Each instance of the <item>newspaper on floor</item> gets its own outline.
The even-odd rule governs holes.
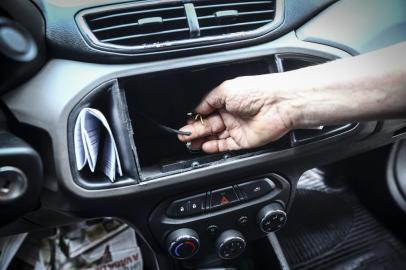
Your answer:
[[[100,167],[104,174],[114,183],[117,174],[122,177],[122,172],[121,165],[115,140],[108,122],[103,114],[98,110],[91,108],[83,108],[80,112],[76,121],[74,129],[74,141],[77,170],[82,170],[87,164],[91,172],[95,172],[98,160],[101,162]],[[100,160],[99,154],[101,152],[102,156]],[[104,141],[101,143],[102,137],[104,137]],[[100,147],[104,148],[100,152]]]
[[[77,224],[71,228],[63,228],[59,230],[57,234],[52,237],[44,239],[39,250],[39,258],[35,265],[35,270],[48,270],[52,269],[65,270],[74,270],[78,269],[89,270],[143,270],[143,262],[140,249],[138,246],[135,231],[127,225],[117,220],[112,219],[91,225],[84,223]]]

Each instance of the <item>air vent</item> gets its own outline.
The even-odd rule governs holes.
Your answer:
[[[270,0],[256,1],[248,1],[224,0],[216,1],[212,0],[210,1],[197,1],[194,3],[197,16],[200,27],[200,36],[206,36],[230,34],[230,33],[251,31],[259,28],[272,22],[275,16],[275,2]]]
[[[151,0],[147,1],[138,1],[83,10],[77,14],[76,19],[81,32],[89,43],[97,48],[126,53],[141,53],[178,48],[185,48],[222,43],[228,43],[246,40],[267,34],[280,25],[283,20],[283,0],[190,0],[184,3],[179,0],[164,0],[156,1]]]
[[[103,43],[127,46],[133,46],[160,43],[171,41],[181,40],[189,38],[189,29],[184,7],[182,3],[173,4],[169,3],[160,5],[140,6],[136,5],[119,9],[112,9],[101,12],[86,14],[84,19],[93,35],[101,42]]]

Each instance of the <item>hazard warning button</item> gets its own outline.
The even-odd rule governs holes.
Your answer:
[[[210,208],[212,209],[216,209],[222,207],[226,207],[238,202],[239,200],[237,195],[233,188],[234,187],[228,187],[226,188],[220,189],[212,191],[211,190],[210,204]]]

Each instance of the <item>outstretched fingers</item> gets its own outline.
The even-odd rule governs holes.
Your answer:
[[[202,146],[202,150],[207,153],[214,153],[223,152],[227,151],[240,150],[241,148],[235,141],[232,137],[228,137],[224,139],[219,139],[209,140],[203,143]]]

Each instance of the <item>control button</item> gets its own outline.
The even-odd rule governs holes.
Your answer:
[[[237,257],[244,251],[246,246],[246,242],[242,234],[239,232],[235,230],[227,230],[222,233],[216,241],[216,245],[217,251],[218,256],[223,259],[233,259]]]
[[[170,217],[185,217],[189,215],[190,211],[190,209],[189,204],[187,200],[181,199],[182,200],[173,201],[175,202],[171,203],[167,210],[167,215]]]
[[[206,195],[207,194],[203,193],[198,195],[177,200],[171,203],[167,210],[167,215],[170,217],[186,217],[188,216],[201,214],[204,212],[205,208],[206,199]]]
[[[198,235],[195,231],[191,229],[183,228],[184,229],[179,229],[169,234],[166,242],[169,254],[173,257],[177,259],[187,259],[191,257],[196,254],[199,248],[199,240]]]
[[[213,236],[217,235],[219,231],[219,227],[216,225],[211,225],[209,226],[208,226],[207,230],[209,234]]]
[[[237,221],[237,223],[238,225],[243,227],[247,226],[248,222],[248,217],[246,216],[241,216]]]
[[[195,242],[188,240],[186,241],[184,241],[175,246],[174,251],[175,256],[178,258],[185,258],[191,256],[188,254],[193,254],[197,248]]]
[[[211,194],[210,204],[211,208],[212,209],[229,206],[230,205],[239,201],[239,200],[233,188],[234,187],[229,187],[221,189],[212,191]]]
[[[192,215],[202,214],[203,213],[205,209],[206,199],[206,195],[207,194],[203,193],[192,197],[190,197],[187,199],[189,204],[189,214]]]
[[[267,233],[273,232],[278,230],[282,228],[286,222],[287,218],[286,212],[284,210],[281,204],[277,203],[272,203],[268,205],[261,209],[258,215],[258,221],[260,229],[264,232]]]
[[[239,184],[238,187],[244,200],[251,200],[265,195],[272,191],[275,187],[275,183],[271,180],[267,178],[263,178],[265,179],[261,179],[252,181],[245,183]]]

